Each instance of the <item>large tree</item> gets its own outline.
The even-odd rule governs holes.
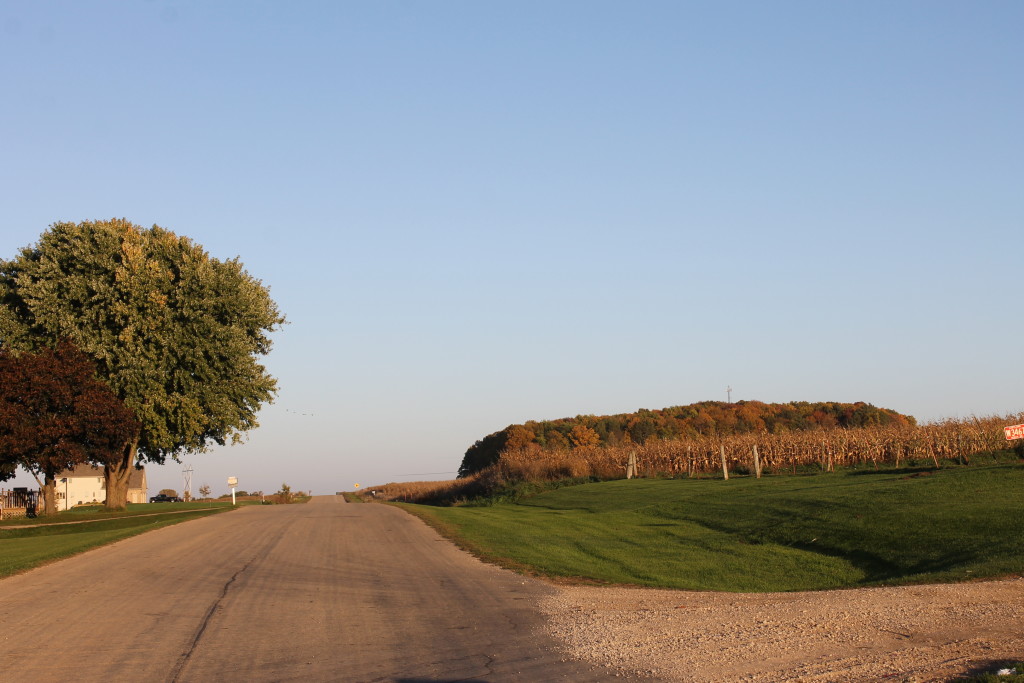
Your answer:
[[[0,262],[0,345],[29,350],[66,337],[96,360],[99,375],[134,413],[141,426],[118,460],[105,467],[108,508],[124,507],[130,470],[139,461],[162,463],[168,458],[239,440],[246,431],[257,426],[256,413],[276,393],[276,381],[257,360],[271,349],[269,333],[285,322],[262,282],[246,272],[238,259],[218,260],[193,241],[155,225],[147,230],[120,218],[107,221],[53,224],[36,244],[25,248],[12,260]]]
[[[85,462],[102,465],[119,458],[126,445],[138,433],[139,425],[132,413],[95,374],[95,366],[91,359],[66,341],[54,349],[45,348],[36,353],[0,350],[0,457],[9,465],[20,465],[42,479],[45,515],[54,514],[56,510],[55,486],[57,473]]]

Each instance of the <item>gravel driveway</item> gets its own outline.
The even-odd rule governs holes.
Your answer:
[[[958,584],[765,594],[735,594],[623,588],[564,587],[541,604],[554,635],[565,643],[566,655],[595,663],[673,681],[843,682],[856,681],[943,681],[976,669],[993,670],[999,662],[1024,659],[1024,577],[1004,580]]]

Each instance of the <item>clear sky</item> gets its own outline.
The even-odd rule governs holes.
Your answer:
[[[389,481],[449,478],[472,442],[511,423],[576,415],[618,413],[709,400],[741,399],[866,401],[926,419],[1024,411],[1021,294],[1024,271],[1024,3],[1016,1],[538,2],[83,1],[5,0],[0,5],[0,255],[13,256],[54,222],[119,217],[188,235],[220,259],[236,256],[267,285],[289,320],[266,361],[281,390],[246,444],[188,457],[195,482],[225,493],[229,474],[245,489],[275,491],[283,482],[318,494]],[[181,487],[181,464],[149,469],[151,490]]]

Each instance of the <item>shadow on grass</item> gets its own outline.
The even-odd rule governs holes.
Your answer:
[[[968,566],[971,561],[976,560],[976,553],[964,551],[949,552],[936,559],[920,562],[907,566],[887,560],[877,554],[864,550],[837,549],[812,543],[792,543],[788,546],[801,550],[837,558],[848,562],[863,573],[864,577],[857,585],[881,584],[895,581],[898,582],[913,581],[914,577],[938,574],[949,571],[959,566]]]
[[[898,468],[886,468],[875,470],[850,470],[847,476],[895,475],[908,474],[929,474],[938,470],[934,465],[928,465],[926,466],[917,466]]]

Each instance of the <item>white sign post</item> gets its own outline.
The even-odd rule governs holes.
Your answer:
[[[229,477],[227,481],[228,486],[231,487],[232,497],[232,503],[233,507],[236,503],[235,496],[235,488],[237,485],[237,477]]]

